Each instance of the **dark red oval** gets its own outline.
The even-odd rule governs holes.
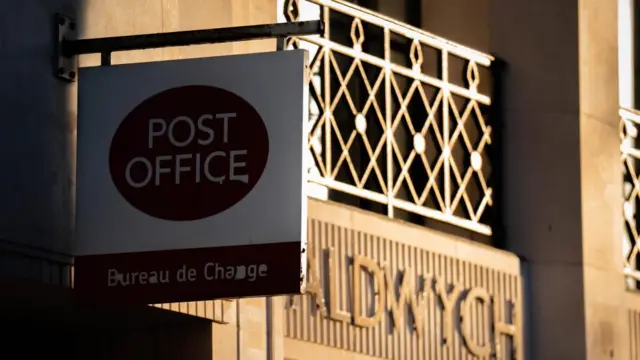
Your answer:
[[[267,164],[269,148],[268,132],[261,117],[251,104],[232,92],[216,87],[195,85],[173,88],[159,93],[147,99],[134,108],[123,120],[112,138],[109,156],[109,166],[112,180],[119,192],[132,206],[150,216],[173,221],[186,221],[202,219],[222,212],[232,207],[249,194],[259,180]]]

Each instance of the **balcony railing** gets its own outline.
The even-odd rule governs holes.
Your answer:
[[[621,158],[623,169],[623,194],[624,198],[623,209],[625,228],[623,235],[624,271],[631,281],[640,281],[640,264],[638,254],[640,249],[639,222],[640,218],[637,210],[640,203],[640,143],[638,140],[638,129],[640,125],[640,111],[623,108],[619,110],[620,120]],[[631,284],[632,287],[637,288],[637,284]]]
[[[335,0],[280,0],[284,20],[291,21],[323,18],[326,27],[323,35],[286,39],[286,48],[305,48],[310,52],[311,66],[309,157],[313,159],[309,174],[314,189],[333,194],[369,204],[370,208],[398,218],[399,213],[437,220],[487,235],[492,233],[487,213],[492,204],[491,165],[487,153],[492,141],[492,129],[485,116],[492,99],[486,94],[489,82],[480,82],[486,75],[493,59],[489,56],[347,2]]]

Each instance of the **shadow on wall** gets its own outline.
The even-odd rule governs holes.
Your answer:
[[[125,308],[77,306],[73,298],[72,291],[55,285],[45,285],[35,281],[21,280],[0,275],[0,341],[0,359],[27,359],[45,356],[79,360],[88,359],[176,359],[212,360],[212,320],[147,306],[138,306]]]
[[[115,360],[138,359],[177,360],[182,359],[211,360],[213,351],[211,320],[147,306],[140,306],[128,308],[97,308],[81,307],[74,304],[71,291],[55,285],[45,285],[35,282],[0,276],[0,287],[3,291],[0,296],[0,359],[27,359],[47,356],[47,358],[56,357],[74,360],[95,359]],[[44,299],[48,300],[34,303],[33,299]]]
[[[0,357],[4,359],[25,359],[45,356],[72,359],[119,360],[137,359],[176,360],[181,359],[212,360],[212,330],[211,322],[204,319],[173,313],[182,319],[167,321],[168,312],[159,316],[160,309],[152,318],[143,319],[141,314],[147,312],[138,310],[134,313],[97,311],[72,314],[63,310],[64,318],[59,321],[45,321],[40,317],[33,316],[14,319],[5,316],[0,317],[0,321],[13,324],[10,332],[4,332],[0,340]],[[39,313],[43,316],[51,316],[51,313]],[[80,319],[81,315],[85,315],[85,322]]]
[[[150,325],[142,327],[122,329],[103,329],[85,333],[77,329],[74,338],[74,359],[133,360],[142,359],[171,360],[187,359],[200,360],[212,360],[212,327],[209,321],[192,317],[192,323],[177,325],[173,324],[164,326]]]
[[[69,253],[72,234],[75,173],[76,95],[75,86],[58,80],[54,75],[55,48],[56,42],[54,14],[58,12],[75,15],[83,13],[84,0],[26,0],[22,1],[4,1],[0,3],[0,72],[2,80],[0,84],[0,167],[2,171],[0,178],[0,237],[15,243]]]
[[[45,249],[70,254],[74,222],[75,165],[77,94],[75,85],[59,80],[54,74],[56,39],[55,13],[74,16],[81,25],[87,0],[24,0],[0,2],[0,127],[0,239],[24,247]],[[46,265],[41,262],[37,276],[24,272],[24,261],[14,261],[14,257],[0,256],[0,272],[19,276],[22,281],[1,281],[0,295],[0,359],[26,359],[42,355],[72,359],[185,359],[210,360],[212,356],[211,321],[146,307],[128,311],[81,310],[73,307],[69,297],[70,291],[59,287],[42,292],[40,296],[20,301],[22,295],[27,296],[48,286],[41,283],[32,283],[23,278],[43,277]]]

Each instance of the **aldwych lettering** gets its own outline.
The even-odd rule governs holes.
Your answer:
[[[437,298],[442,314],[442,340],[444,344],[450,344],[456,329],[456,324],[461,323],[458,330],[467,349],[476,356],[483,357],[500,352],[498,340],[504,335],[511,338],[514,348],[521,345],[521,330],[516,325],[521,316],[519,308],[516,304],[508,304],[507,308],[512,308],[511,323],[505,322],[498,300],[490,295],[486,289],[479,287],[467,289],[457,283],[449,284],[434,275],[421,274],[421,284],[415,284],[416,274],[409,269],[395,275],[383,265],[378,264],[374,259],[354,254],[349,274],[352,278],[352,312],[339,308],[337,287],[339,275],[335,273],[337,256],[334,249],[330,248],[320,253],[327,253],[327,284],[323,284],[320,274],[320,265],[310,248],[308,252],[308,279],[306,289],[307,295],[311,296],[320,315],[331,320],[350,323],[359,327],[372,327],[379,324],[387,312],[396,331],[406,325],[403,321],[410,321],[409,325],[419,337],[423,335],[425,328],[426,297],[430,290]],[[494,344],[487,342],[481,343],[472,336],[472,310],[479,303],[485,311],[485,326],[488,332],[493,331]],[[369,314],[362,307],[362,297],[363,281],[373,286],[374,304],[373,314]],[[456,304],[460,304],[459,310],[460,322],[456,321]],[[289,308],[295,308],[295,298],[290,297]],[[407,307],[412,319],[406,319],[404,315]],[[324,299],[328,291],[328,304]],[[400,278],[397,286],[396,277]]]

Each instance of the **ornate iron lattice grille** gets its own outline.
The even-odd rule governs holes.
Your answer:
[[[629,285],[634,288],[638,288],[638,281],[640,281],[640,264],[638,256],[640,248],[640,239],[638,223],[639,217],[637,209],[640,202],[640,169],[639,164],[640,156],[640,152],[638,140],[638,128],[640,124],[640,112],[633,110],[624,108],[619,110],[620,120],[621,158],[623,169],[623,194],[624,198],[623,209],[623,214],[625,221],[625,230],[623,234],[624,271],[629,279]]]
[[[492,61],[491,57],[360,7],[339,0],[284,0],[283,16],[288,22],[322,17],[325,23],[324,35],[286,39],[285,48],[304,48],[310,51],[311,84],[309,150],[310,165],[309,176],[315,195],[319,191],[327,197],[395,217],[424,222],[433,219],[487,235],[492,233],[488,213],[492,203],[491,168],[488,153],[492,140],[492,128],[486,117],[491,98],[483,93],[480,78],[485,76]]]

